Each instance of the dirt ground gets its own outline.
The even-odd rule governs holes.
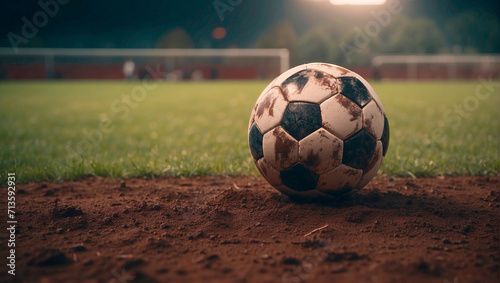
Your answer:
[[[0,232],[0,282],[313,282],[499,282],[499,176],[491,177],[455,177],[420,179],[392,178],[375,179],[363,190],[341,201],[334,203],[296,202],[274,190],[263,178],[204,177],[113,180],[100,178],[92,178],[74,182],[17,185],[16,206],[18,224],[16,232],[16,276],[8,275],[6,265],[8,232],[3,227]],[[6,210],[7,189],[2,187],[0,205]]]

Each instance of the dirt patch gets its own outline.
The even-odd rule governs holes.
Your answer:
[[[499,282],[499,177],[462,177],[415,179],[375,179],[363,190],[337,203],[298,203],[274,190],[261,178],[198,177],[194,178],[160,178],[152,180],[133,179],[122,181],[94,178],[73,182],[18,185],[17,205],[16,276],[8,275],[6,265],[0,264],[1,281],[30,282],[441,282]],[[0,231],[2,263],[7,257],[6,229]],[[6,190],[2,189],[0,205],[6,208]],[[303,236],[316,229],[313,234]]]

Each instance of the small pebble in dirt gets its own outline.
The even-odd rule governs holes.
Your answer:
[[[64,232],[65,231],[61,228],[58,228],[56,231],[57,234],[63,234]]]
[[[162,223],[160,226],[161,229],[167,229],[171,226],[169,224],[165,222],[166,223]]]

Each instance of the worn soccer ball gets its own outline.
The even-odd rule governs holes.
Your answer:
[[[285,72],[272,81],[264,90],[257,101],[251,115],[248,130],[250,151],[256,166],[264,178],[276,189],[289,196],[313,198],[320,197],[335,197],[363,187],[375,176],[387,152],[389,141],[389,126],[383,105],[371,85],[358,74],[339,66],[322,63],[312,63],[298,66]]]

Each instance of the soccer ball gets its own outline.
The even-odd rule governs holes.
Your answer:
[[[313,198],[320,197],[335,197],[363,187],[375,176],[387,152],[389,141],[389,127],[384,108],[379,98],[369,83],[356,73],[336,65],[321,63],[311,63],[298,66],[285,72],[272,81],[264,90],[257,101],[251,115],[248,130],[250,152],[261,175],[276,189],[289,196]]]

